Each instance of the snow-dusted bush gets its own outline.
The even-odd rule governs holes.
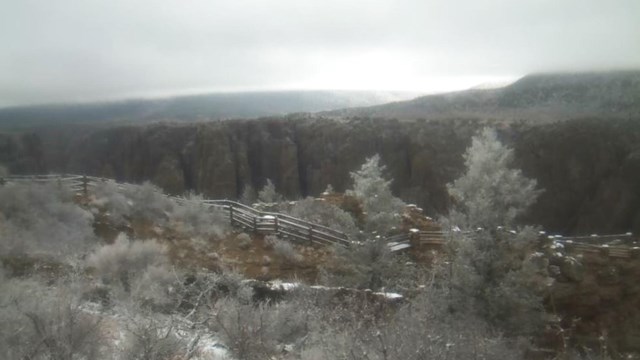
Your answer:
[[[165,359],[176,359],[188,353],[188,342],[177,335],[177,330],[172,320],[165,318],[158,314],[148,313],[142,309],[134,309],[134,312],[128,317],[125,326],[125,336],[121,352],[122,359],[158,360]]]
[[[132,218],[159,224],[164,223],[168,218],[175,204],[171,199],[164,194],[161,189],[149,182],[145,182],[141,185],[133,186],[128,185],[125,189],[125,194],[131,202],[131,214]]]
[[[386,167],[380,164],[380,158],[377,154],[367,159],[359,170],[350,173],[353,183],[353,189],[348,191],[347,194],[355,197],[362,201],[363,209],[366,214],[366,218],[365,229],[371,232],[375,231],[381,234],[385,234],[394,227],[399,227],[401,223],[401,215],[405,205],[403,201],[392,194],[390,187],[392,180],[386,180],[383,175]]]
[[[37,281],[20,279],[6,279],[0,282],[0,342],[0,358],[5,359],[98,359],[103,352],[108,352],[106,339],[103,338],[101,326],[102,314],[88,314],[82,308],[82,303],[77,293],[63,284],[58,284],[54,287],[49,287]]]
[[[465,314],[452,314],[447,308],[446,292],[436,289],[429,289],[429,293],[421,294],[395,312],[385,320],[375,320],[378,309],[371,304],[361,303],[360,313],[354,315],[351,309],[344,307],[333,307],[330,313],[324,317],[320,311],[311,323],[313,327],[307,339],[305,348],[300,352],[300,358],[307,360],[360,358],[373,360],[396,359],[416,360],[427,359],[523,359],[522,351],[514,348],[481,320]]]
[[[249,360],[268,359],[277,354],[282,352],[282,346],[305,336],[308,325],[302,309],[296,307],[291,303],[282,303],[272,304],[262,303],[257,305],[235,298],[225,298],[215,303],[212,328],[220,333],[224,342],[236,358]]]
[[[155,305],[161,305],[170,299],[166,294],[171,285],[176,280],[170,270],[165,247],[154,240],[132,241],[124,234],[120,234],[113,244],[103,246],[95,251],[87,260],[87,264],[95,269],[96,273],[102,280],[104,284],[112,286],[121,293],[128,294],[139,301]]]
[[[132,213],[133,202],[126,196],[124,191],[120,189],[118,183],[111,181],[102,181],[97,183],[93,189],[93,192],[95,199],[93,204],[105,210],[105,213],[113,225],[120,226],[126,224]]]
[[[92,225],[93,215],[73,202],[73,195],[64,187],[53,184],[11,184],[0,187],[0,240],[0,252],[37,253],[58,256],[74,255],[83,252],[93,245],[95,241]]]
[[[235,239],[240,249],[247,250],[251,247],[252,241],[251,237],[249,234],[245,233],[241,233],[237,235]]]
[[[258,200],[263,203],[277,203],[283,201],[283,197],[277,192],[275,186],[269,178],[263,188],[259,191],[258,196]]]
[[[175,205],[170,217],[172,221],[180,224],[185,232],[191,236],[202,236],[209,237],[213,236],[219,238],[223,236],[225,232],[229,227],[228,221],[223,212],[218,209],[210,207],[203,203],[203,197],[196,195],[191,195],[182,202]]]
[[[145,182],[141,185],[135,185],[131,184],[121,185],[111,181],[105,181],[97,184],[94,189],[95,199],[94,203],[106,211],[106,213],[116,225],[121,225],[130,220],[146,221],[158,224],[162,224],[167,221],[175,205],[173,200],[163,194],[162,190],[149,182]]]
[[[314,223],[325,226],[344,233],[352,237],[356,235],[359,231],[352,216],[348,213],[336,206],[323,201],[319,201],[309,197],[303,200],[297,201],[293,207],[288,212],[289,215]]]
[[[284,262],[291,265],[299,263],[303,261],[303,256],[296,251],[292,244],[287,241],[281,239],[274,235],[267,235],[264,239],[265,243],[267,247],[272,249],[276,255],[280,257]]]

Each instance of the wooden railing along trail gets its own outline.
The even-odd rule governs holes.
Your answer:
[[[314,244],[349,246],[352,242],[346,234],[327,227],[300,219],[284,214],[272,212],[264,212],[231,200],[202,200],[201,203],[209,207],[220,209],[225,212],[227,217],[232,225],[241,227],[249,231],[266,234],[275,234],[292,240]],[[30,175],[28,176],[10,176],[4,179],[0,179],[0,184],[7,183],[33,182],[40,183],[53,183],[65,186],[78,194],[88,196],[92,188],[102,182],[112,182],[122,189],[131,184],[117,183],[113,180],[81,175]],[[179,197],[170,197],[179,202],[184,202],[189,200]]]
[[[241,227],[249,231],[266,234],[275,234],[295,241],[313,244],[348,246],[354,242],[345,234],[339,231],[284,214],[272,212],[264,212],[231,200],[202,200],[203,205],[223,210],[232,225]],[[640,249],[637,239],[630,233],[624,234],[580,236],[549,236],[544,239],[559,244],[569,251],[585,253],[596,252],[612,257],[626,258],[639,257]],[[64,186],[81,195],[88,196],[93,187],[102,182],[112,182],[123,188],[130,184],[117,183],[113,180],[83,175],[55,175],[13,175],[6,178],[0,178],[0,185],[7,183],[32,182],[41,183],[55,183]],[[443,246],[448,233],[441,231],[425,231],[413,230],[407,233],[385,237],[389,247],[392,251],[402,251],[416,245],[426,245]],[[188,201],[184,198],[171,197],[179,202]]]

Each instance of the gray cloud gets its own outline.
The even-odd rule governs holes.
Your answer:
[[[214,90],[309,88],[371,89],[441,91],[471,86],[476,82],[503,80],[531,72],[640,67],[640,3],[636,0],[526,0],[470,0],[448,1],[406,0],[193,0],[189,1],[171,0],[60,0],[56,1],[10,0],[4,3],[0,18],[0,106],[59,101],[79,101]]]

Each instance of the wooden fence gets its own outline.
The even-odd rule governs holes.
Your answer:
[[[232,225],[244,228],[248,231],[266,234],[272,234],[295,241],[310,244],[349,246],[352,242],[346,234],[327,227],[300,219],[284,214],[272,212],[264,212],[234,201],[226,200],[202,200],[202,204],[209,207],[218,209],[224,212]],[[126,189],[130,184],[117,183],[113,180],[81,175],[66,175],[44,175],[10,176],[5,179],[0,179],[0,184],[20,183],[22,182],[51,183],[66,187],[78,194],[87,196],[97,184],[107,182],[113,183],[121,189]],[[189,200],[179,197],[170,197],[178,202],[185,202]]]
[[[272,234],[295,241],[310,244],[314,244],[348,246],[354,243],[346,234],[327,227],[300,219],[284,214],[272,212],[264,212],[234,201],[226,200],[202,200],[203,204],[223,211],[232,225],[244,228],[248,231],[266,234]],[[578,236],[548,236],[547,239],[561,244],[568,252],[596,253],[605,254],[611,257],[631,258],[640,256],[640,248],[636,238],[630,233],[625,234]],[[53,183],[64,186],[81,195],[87,196],[96,185],[101,182],[112,182],[122,190],[131,184],[118,183],[110,179],[79,175],[51,174],[53,175],[13,175],[6,178],[0,178],[0,185],[7,183],[34,182],[39,183]],[[448,233],[441,231],[415,231],[389,236],[385,238],[391,251],[401,251],[409,248],[414,245],[426,245],[443,246]],[[179,197],[172,197],[175,201],[184,202],[189,200]]]

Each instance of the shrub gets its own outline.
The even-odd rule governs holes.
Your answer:
[[[263,203],[277,203],[283,201],[283,197],[277,192],[275,186],[269,178],[263,188],[259,191],[258,196],[258,200]]]
[[[246,233],[242,233],[237,235],[235,240],[238,244],[238,247],[243,250],[247,250],[251,247],[252,243],[252,240],[250,235]]]
[[[92,225],[93,215],[74,203],[72,195],[66,188],[51,184],[10,184],[0,187],[0,221],[4,224],[0,229],[0,236],[3,240],[0,244],[0,251],[4,252],[33,253],[44,253],[58,257],[82,253],[95,243]]]
[[[403,306],[387,319],[373,321],[373,314],[352,316],[349,309],[341,307],[333,307],[332,316],[324,316],[311,323],[315,326],[310,334],[307,347],[300,354],[302,359],[337,359],[350,358],[361,359],[445,359],[523,359],[522,352],[514,348],[480,320],[471,316],[450,313],[447,309],[446,292],[435,289],[429,289],[429,293],[423,293],[414,298],[411,303]]]
[[[73,290],[62,284],[56,284],[56,288],[50,288],[36,281],[12,279],[0,282],[0,321],[4,326],[0,326],[0,357],[4,359],[97,359],[100,354],[108,351],[101,330],[101,314],[87,314],[81,307],[82,303]]]
[[[249,360],[258,359],[267,359],[281,352],[281,345],[306,336],[307,322],[304,309],[289,303],[268,304],[264,303],[256,305],[232,298],[226,298],[216,302],[215,307],[213,330],[218,331],[231,352],[236,358]]]
[[[167,359],[174,359],[187,353],[187,342],[177,335],[173,322],[169,319],[163,319],[160,315],[147,313],[143,310],[135,309],[133,314],[129,316],[125,326],[125,335],[124,344],[121,354],[124,359],[156,360]]]
[[[128,185],[124,193],[131,202],[131,215],[133,219],[161,224],[167,220],[174,206],[174,202],[164,194],[161,189],[149,182],[145,182],[141,185]]]
[[[118,184],[112,181],[100,181],[94,188],[93,192],[95,197],[94,204],[105,210],[105,214],[113,225],[118,226],[126,225],[132,214],[132,208],[133,202],[129,199],[127,197],[124,192],[119,189]]]
[[[302,263],[303,259],[302,255],[299,254],[289,242],[280,239],[276,239],[273,243],[273,249],[275,254],[283,259],[285,263],[292,265]]]
[[[192,236],[204,236],[209,237],[214,236],[219,238],[223,236],[228,227],[228,221],[222,211],[205,205],[201,196],[191,195],[183,202],[175,205],[171,214],[171,221],[178,222],[182,225],[185,232]]]
[[[154,305],[160,305],[169,300],[166,293],[170,285],[176,280],[168,268],[168,260],[165,254],[167,249],[154,240],[138,241],[130,241],[126,235],[120,234],[113,244],[101,247],[88,258],[87,263],[95,269],[97,274],[106,285],[110,285],[122,293],[127,294],[140,301]]]
[[[277,236],[273,235],[267,235],[264,239],[265,243],[267,247],[273,249],[274,253],[282,259],[283,259],[286,264],[292,265],[297,264],[303,261],[303,258],[288,241],[281,240]]]

